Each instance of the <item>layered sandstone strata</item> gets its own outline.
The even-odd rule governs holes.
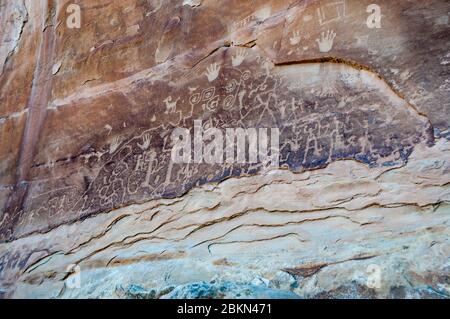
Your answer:
[[[425,297],[449,297],[449,161],[450,37],[449,26],[450,4],[443,0],[379,2],[350,0],[328,1],[208,1],[159,0],[139,1],[14,1],[0,1],[1,14],[0,81],[0,293],[6,297],[184,297],[195,297],[197,288],[215,297],[235,296],[232,291],[254,289],[253,297]],[[196,120],[201,120],[206,131],[210,128],[279,128],[280,169],[267,168],[263,163],[174,164],[171,160],[171,134],[176,127],[192,129]],[[67,289],[68,267],[81,267],[83,282],[80,289]],[[73,3],[81,9],[80,29],[67,24]]]

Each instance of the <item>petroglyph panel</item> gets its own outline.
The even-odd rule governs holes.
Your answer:
[[[194,120],[202,120],[205,130],[209,128],[280,128],[280,165],[294,171],[317,169],[337,160],[354,159],[370,166],[393,165],[405,162],[415,145],[424,142],[433,144],[433,134],[430,122],[397,94],[382,80],[371,72],[340,63],[316,63],[275,66],[256,49],[225,49],[203,61],[194,70],[167,75],[156,81],[139,81],[120,92],[108,93],[87,102],[82,100],[72,101],[78,106],[59,104],[49,114],[38,149],[46,151],[37,153],[33,170],[33,179],[22,210],[17,210],[12,216],[20,216],[16,236],[48,228],[47,223],[51,220],[50,227],[133,203],[155,199],[180,196],[193,187],[235,176],[254,174],[265,168],[262,163],[236,164],[175,164],[171,162],[171,132],[177,127],[193,129]],[[53,126],[63,120],[68,124],[66,129],[54,134]],[[109,142],[91,144],[93,131],[98,133],[96,140]],[[65,146],[63,142],[71,136],[78,136],[77,140]],[[91,122],[78,123],[79,117],[95,119]],[[51,172],[56,177],[49,182],[43,177]],[[5,219],[3,226],[13,223]],[[68,153],[74,155],[63,158]]]
[[[99,280],[96,271],[108,273],[110,266],[128,279],[163,278],[164,284],[175,285],[218,277],[227,280],[269,285],[306,297],[347,297],[350,290],[359,296],[450,296],[444,282],[448,276],[448,218],[450,70],[449,0],[402,1],[373,0],[216,0],[160,0],[0,1],[0,182],[0,296],[101,296],[130,295],[130,291],[108,280]],[[76,292],[66,290],[67,263],[88,268],[93,285]],[[359,289],[354,282],[367,277],[349,271],[381,270],[370,263],[378,263],[390,281],[382,290]],[[172,161],[175,128],[183,130],[190,141],[184,163]],[[238,140],[231,150],[225,147],[230,130],[247,133],[242,156]],[[200,159],[196,134],[203,131],[201,148],[212,157]],[[139,263],[154,265],[151,276],[140,275]],[[183,270],[200,256],[199,274]],[[407,263],[397,268],[398,259],[406,256]],[[276,152],[279,167],[272,166]],[[79,11],[79,21],[70,20]],[[311,283],[301,280],[291,278],[311,278]],[[173,291],[178,296],[187,287]],[[254,270],[260,277],[250,279]]]

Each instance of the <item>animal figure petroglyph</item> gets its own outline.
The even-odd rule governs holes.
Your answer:
[[[165,105],[166,105],[166,109],[165,114],[171,114],[176,112],[176,108],[177,104],[180,99],[179,97],[176,101],[172,101],[172,96],[168,96],[164,101]]]

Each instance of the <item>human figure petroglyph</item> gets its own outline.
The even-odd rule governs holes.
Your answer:
[[[375,154],[372,142],[370,140],[369,122],[368,120],[364,120],[363,122],[364,124],[363,129],[364,127],[364,135],[359,138],[359,143],[361,144],[362,148],[361,153],[364,154]]]
[[[144,163],[143,159],[145,155],[141,154],[137,154],[139,155],[135,155],[135,156],[137,159],[136,163],[135,168],[133,171],[133,173],[141,171],[143,169]]]
[[[210,87],[205,89],[200,93],[201,92],[196,92],[190,96],[189,101],[192,107],[192,109],[197,105],[201,104],[201,107],[203,111],[213,111],[218,107],[219,101],[219,96],[216,95],[216,88],[214,87]]]

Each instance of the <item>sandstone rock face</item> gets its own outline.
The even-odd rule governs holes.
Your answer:
[[[0,297],[125,298],[403,298],[450,298],[450,131],[450,3],[445,0],[405,1],[317,0],[199,1],[190,0],[0,1],[0,165]],[[191,162],[179,163],[173,161],[173,133],[177,129],[188,129],[190,134],[241,129],[268,132],[267,145],[279,147],[279,166],[262,161],[229,161],[224,153],[220,162],[197,161],[194,144]],[[71,284],[81,270],[81,284],[75,288]],[[79,10],[79,26],[72,25]],[[204,142],[219,141],[211,135]]]

